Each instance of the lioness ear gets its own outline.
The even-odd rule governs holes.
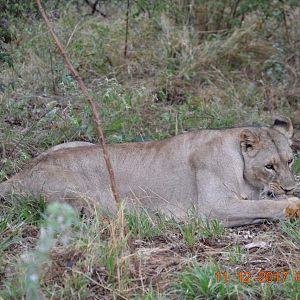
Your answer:
[[[292,143],[290,147],[291,147],[293,151],[298,152],[300,151],[300,140],[298,139],[293,138],[292,141]]]
[[[257,148],[258,145],[260,140],[258,135],[254,132],[248,129],[245,129],[241,131],[240,136],[240,144],[243,152],[248,152],[253,150]]]
[[[291,121],[289,118],[281,116],[277,117],[274,120],[273,128],[281,133],[285,135],[289,138],[291,138],[293,135],[293,126]]]

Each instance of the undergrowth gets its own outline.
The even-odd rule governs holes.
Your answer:
[[[274,115],[283,114],[288,116],[299,109],[299,9],[297,1],[161,1],[130,1],[127,53],[125,57],[126,6],[124,1],[98,1],[95,12],[89,1],[45,1],[46,8],[56,32],[65,45],[74,65],[86,83],[101,112],[106,138],[109,143],[157,140],[199,128],[214,128],[268,123]],[[208,222],[192,215],[190,221],[183,224],[151,211],[128,212],[122,209],[118,215],[97,211],[94,217],[81,216],[80,222],[72,224],[67,246],[58,238],[47,251],[47,257],[39,266],[38,284],[34,287],[41,297],[52,299],[247,299],[300,299],[299,283],[296,276],[299,271],[299,221],[284,222],[231,229],[226,229],[217,221]],[[17,1],[2,1],[0,5],[0,142],[0,182],[21,169],[26,162],[51,147],[60,143],[78,140],[96,142],[96,138],[90,110],[85,104],[74,80],[66,69],[37,13],[34,1],[26,0],[21,4]],[[0,202],[0,299],[20,299],[26,295],[26,289],[20,280],[27,270],[21,255],[36,252],[48,217],[43,199],[16,196],[11,202]],[[239,282],[239,272],[250,272],[254,278],[260,270],[275,273],[289,272],[285,283]],[[217,281],[216,272],[227,273],[229,282]],[[122,220],[126,219],[129,232],[122,238]],[[294,172],[300,173],[299,158],[294,163]],[[266,243],[254,247],[261,240]]]

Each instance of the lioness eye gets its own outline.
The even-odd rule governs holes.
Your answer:
[[[270,170],[274,170],[274,166],[272,164],[268,164],[264,166],[266,167],[265,168]]]
[[[293,158],[288,160],[288,164],[291,164],[293,162]]]

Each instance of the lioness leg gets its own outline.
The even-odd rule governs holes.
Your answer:
[[[218,207],[212,207],[206,210],[205,215],[207,216],[216,218],[220,220],[227,226],[236,226],[257,223],[265,219],[280,219],[286,217],[286,209],[289,207],[294,208],[298,205],[300,205],[300,200],[287,200],[283,201],[265,200],[237,200],[226,200],[222,202],[216,201]]]
[[[206,170],[202,170],[197,173],[197,181],[198,201],[199,213],[210,218],[216,218],[222,221],[227,226],[236,226],[256,223],[264,219],[280,219],[286,217],[286,210],[288,207],[295,208],[300,204],[300,199],[296,198],[292,198],[288,200],[282,200],[278,201],[272,200],[243,200],[240,194],[241,192],[236,183],[237,178],[233,181],[223,179]],[[250,196],[255,197],[255,195]]]

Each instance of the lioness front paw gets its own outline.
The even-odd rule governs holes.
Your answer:
[[[289,204],[287,208],[285,210],[285,216],[289,218],[300,218],[300,199],[297,197],[290,197],[292,198],[288,198],[288,200],[287,200]]]

